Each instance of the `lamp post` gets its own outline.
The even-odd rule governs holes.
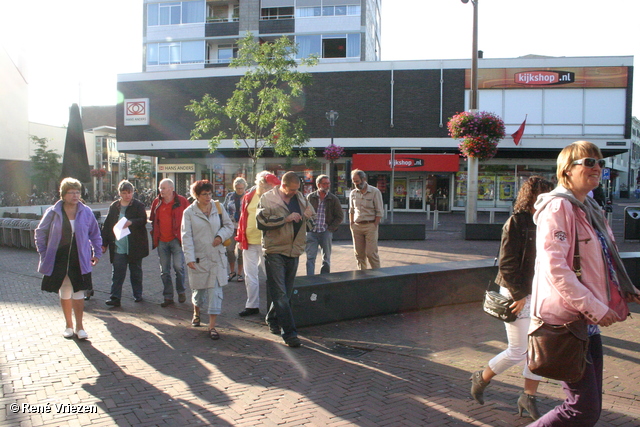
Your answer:
[[[465,4],[470,1],[473,6],[473,24],[472,47],[471,82],[471,86],[469,104],[470,111],[474,112],[478,110],[478,0],[460,0]],[[467,189],[466,220],[467,223],[477,223],[477,208],[478,186],[478,159],[474,157],[468,157],[467,178]]]
[[[324,114],[329,121],[331,132],[331,146],[335,145],[334,144],[334,129],[335,123],[339,116],[338,112],[334,110],[329,111]],[[334,170],[334,160],[330,160],[330,167],[329,174],[331,185],[331,192],[335,193]]]

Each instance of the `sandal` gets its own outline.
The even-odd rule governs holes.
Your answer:
[[[209,330],[209,335],[212,340],[216,340],[220,339],[220,335],[218,333],[215,328]]]
[[[201,320],[199,315],[195,315],[194,313],[192,321],[192,326],[197,327],[201,326],[200,325],[200,322]]]
[[[233,272],[229,274],[228,282],[229,281],[231,281],[237,276],[235,272]]]
[[[243,282],[244,280],[242,275],[238,275],[237,278],[237,282]]]

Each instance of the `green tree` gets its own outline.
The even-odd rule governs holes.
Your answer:
[[[139,156],[137,156],[130,161],[129,168],[129,172],[137,181],[141,181],[146,182],[150,179],[151,173],[151,162],[144,160]]]
[[[191,133],[191,139],[198,139],[214,134],[209,141],[210,152],[216,151],[222,139],[231,138],[237,148],[246,147],[253,164],[253,171],[256,172],[256,164],[266,148],[271,148],[280,156],[293,156],[295,147],[302,147],[308,142],[309,137],[305,130],[306,122],[301,118],[295,118],[291,106],[295,98],[302,96],[304,87],[311,83],[311,74],[297,71],[298,63],[295,59],[298,49],[296,43],[284,36],[274,41],[261,44],[250,32],[239,42],[238,57],[231,61],[230,67],[247,67],[248,69],[237,84],[232,95],[223,106],[209,94],[205,94],[201,101],[193,100],[185,108],[198,118]],[[299,65],[314,66],[318,61],[315,56],[300,60]],[[307,156],[316,157],[312,148],[307,151]],[[230,123],[225,130],[223,123]]]
[[[63,156],[54,150],[48,148],[48,140],[45,138],[40,138],[34,135],[30,135],[31,142],[38,147],[34,150],[34,155],[30,156],[32,164],[32,180],[42,191],[49,191],[56,188],[61,169],[60,158]]]

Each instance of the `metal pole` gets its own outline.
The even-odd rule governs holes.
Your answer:
[[[391,224],[395,223],[394,222],[394,194],[395,190],[394,186],[395,176],[395,148],[391,148],[391,174],[390,197],[390,214]]]
[[[474,9],[473,14],[472,56],[471,77],[470,104],[469,102],[470,111],[478,111],[478,0],[471,0]],[[468,160],[467,187],[466,223],[477,223],[477,206],[478,184],[478,159],[470,156]],[[469,0],[462,0],[466,4]]]

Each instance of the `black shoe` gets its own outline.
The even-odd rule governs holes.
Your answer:
[[[174,301],[171,299],[165,299],[163,303],[160,304],[161,307],[165,308],[169,306],[174,304]]]
[[[134,302],[139,303],[143,301],[143,298],[141,297],[135,297],[134,300]]]
[[[85,291],[85,295],[84,300],[90,300],[91,296],[95,295],[94,294],[94,290],[92,289]]]
[[[239,316],[243,317],[252,315],[259,314],[259,308],[245,308],[244,310],[239,313]]]
[[[186,297],[185,293],[180,293],[178,299],[179,303],[184,303],[186,301]]]
[[[295,348],[300,347],[301,343],[300,339],[296,336],[292,337],[291,337],[285,340],[285,343],[290,347]]]
[[[121,303],[119,299],[111,299],[105,302],[106,305],[114,307],[120,307],[121,305]]]
[[[270,333],[274,334],[275,335],[281,335],[281,330],[279,326],[275,325],[269,325],[268,324]]]

